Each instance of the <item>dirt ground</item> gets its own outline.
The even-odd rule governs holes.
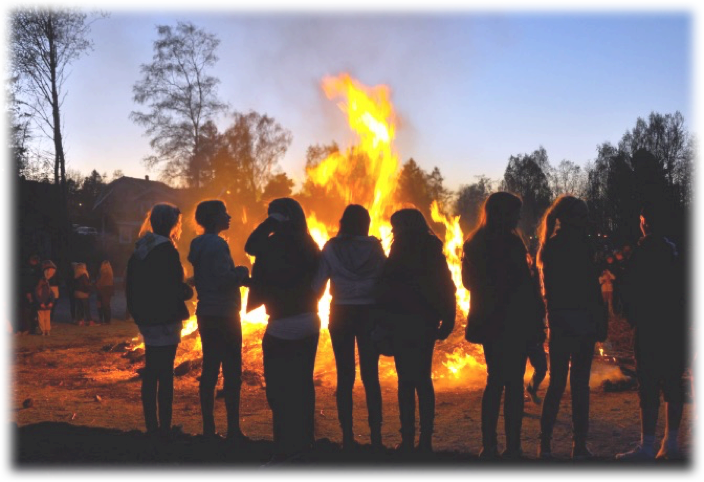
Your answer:
[[[110,325],[81,327],[68,323],[67,306],[59,306],[50,338],[33,335],[13,336],[13,375],[10,403],[14,452],[11,459],[20,470],[49,464],[88,466],[118,464],[122,466],[161,464],[170,465],[233,464],[256,467],[269,459],[271,451],[271,416],[261,378],[256,368],[246,366],[241,401],[241,427],[253,441],[250,446],[236,450],[224,444],[213,446],[197,437],[201,429],[198,395],[198,368],[175,379],[174,424],[182,425],[185,435],[165,447],[155,445],[145,437],[140,395],[140,380],[137,371],[144,361],[131,361],[119,345],[137,336],[138,330],[133,322],[124,320],[124,300],[115,298],[115,318]],[[433,442],[436,454],[430,457],[403,459],[391,450],[384,454],[373,454],[370,450],[363,389],[358,376],[354,393],[355,432],[363,448],[351,456],[340,451],[341,435],[337,419],[334,376],[318,376],[316,391],[316,450],[298,465],[311,466],[346,463],[426,463],[443,467],[468,461],[476,463],[481,444],[480,429],[481,388],[436,388],[436,431]],[[614,455],[631,447],[640,437],[637,392],[632,389],[610,392],[592,384],[590,446],[599,463],[615,466]],[[385,446],[392,449],[400,440],[395,382],[387,379],[382,384],[384,418],[383,437]],[[555,431],[553,449],[559,463],[569,461],[571,442],[571,405],[568,391],[563,399]],[[529,464],[545,464],[535,460],[541,407],[526,400],[523,430],[523,448]],[[680,440],[687,459],[683,462],[657,462],[674,467],[689,467],[693,420],[693,404],[687,403]],[[223,398],[216,400],[216,420],[219,431],[225,432],[225,412]],[[658,442],[664,432],[664,414],[662,408],[658,428]],[[503,422],[499,421],[499,445],[503,444]],[[540,395],[544,396],[547,380],[541,388]]]

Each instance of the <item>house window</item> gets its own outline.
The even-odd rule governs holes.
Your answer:
[[[132,227],[128,226],[120,226],[119,231],[119,242],[122,244],[128,244],[132,243]]]

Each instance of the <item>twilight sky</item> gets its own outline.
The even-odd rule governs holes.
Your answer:
[[[157,177],[157,171],[148,172],[140,160],[151,152],[143,129],[128,118],[130,111],[142,108],[132,101],[132,87],[140,78],[139,65],[151,61],[157,25],[189,20],[220,38],[219,63],[210,73],[220,79],[219,96],[237,111],[253,110],[268,114],[293,133],[293,142],[280,167],[297,182],[303,178],[306,147],[335,140],[343,147],[354,141],[343,113],[323,94],[319,83],[324,76],[348,72],[366,85],[387,84],[391,90],[393,103],[401,120],[397,133],[396,149],[402,162],[412,157],[426,170],[438,165],[452,190],[482,174],[499,180],[511,155],[528,153],[544,145],[554,166],[565,158],[581,165],[595,158],[597,145],[605,141],[616,143],[624,132],[652,111],[667,113],[682,112],[689,130],[694,131],[693,80],[693,11],[597,10],[592,11],[524,10],[390,10],[385,13],[278,9],[256,12],[224,7],[173,10],[156,5],[152,8],[102,6],[111,16],[93,23],[94,51],[74,62],[64,107],[65,137],[69,167],[87,173],[95,167],[100,173],[121,169],[125,175]],[[217,120],[222,130],[231,124],[229,117]]]

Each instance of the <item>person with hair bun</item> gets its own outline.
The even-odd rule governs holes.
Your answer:
[[[144,340],[145,348],[145,367],[142,376],[141,395],[147,434],[170,438],[178,432],[172,428],[172,418],[174,362],[184,320],[191,316],[184,302],[193,296],[193,291],[184,281],[184,271],[175,245],[181,234],[181,211],[170,203],[160,203],[153,206],[148,217],[149,221],[142,235],[135,244],[135,250],[128,261],[125,292],[128,308]]]
[[[573,434],[572,459],[584,459],[594,457],[586,445],[589,426],[590,371],[596,342],[606,340],[607,319],[599,282],[599,271],[595,263],[595,252],[587,234],[589,210],[585,201],[570,195],[564,195],[555,200],[545,213],[540,226],[540,245],[537,262],[540,271],[548,315],[549,337],[550,381],[544,401],[540,422],[541,428],[538,456],[545,459],[552,457],[551,439],[561,400],[569,377],[571,390]]]
[[[523,380],[526,367],[528,346],[535,345],[544,331],[544,308],[537,282],[530,269],[527,249],[517,229],[523,203],[518,196],[507,192],[495,192],[487,198],[482,209],[478,225],[465,242],[463,248],[462,274],[463,284],[470,292],[471,300],[466,329],[465,338],[472,343],[482,344],[487,368],[487,382],[483,393],[481,415],[482,447],[479,457],[483,459],[495,459],[499,457],[497,434],[501,397],[504,391],[505,450],[500,454],[503,459],[518,459],[522,457],[521,438],[524,398]]]

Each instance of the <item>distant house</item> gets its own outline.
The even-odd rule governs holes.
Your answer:
[[[147,176],[143,179],[124,176],[113,181],[106,186],[96,200],[93,209],[98,212],[101,221],[99,229],[101,235],[116,235],[119,243],[133,245],[146,214],[155,203],[162,202],[178,203],[178,194],[177,190],[159,181],[153,181]]]
[[[146,175],[144,179],[124,176],[109,183],[96,199],[93,209],[99,216],[100,221],[99,228],[104,250],[111,262],[118,278],[122,271],[138,237],[139,231],[147,213],[155,203],[166,202],[178,205],[181,193],[162,182],[150,180]]]

